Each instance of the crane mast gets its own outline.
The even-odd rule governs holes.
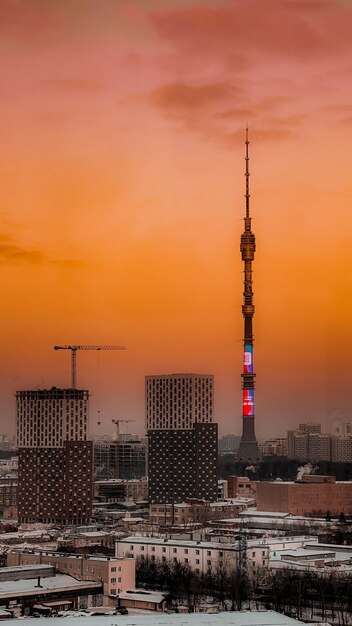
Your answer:
[[[108,345],[68,345],[60,346],[56,345],[53,350],[71,350],[71,388],[76,390],[77,380],[77,350],[93,350],[97,351],[104,350],[126,350],[126,346]]]

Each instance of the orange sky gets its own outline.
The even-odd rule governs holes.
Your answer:
[[[255,319],[256,427],[258,436],[276,435],[304,420],[326,421],[331,410],[339,407],[352,419],[351,379],[352,335],[352,193],[351,170],[352,120],[352,3],[348,0],[64,0],[0,0],[1,115],[0,120],[0,241],[1,305],[0,414],[2,432],[14,432],[14,390],[69,383],[69,353],[54,353],[53,344],[125,343],[129,351],[78,354],[79,386],[91,389],[91,433],[98,434],[97,410],[102,418],[101,433],[112,432],[112,417],[135,419],[134,430],[144,431],[144,375],[179,371],[215,373],[216,414],[221,434],[241,431],[242,273],[239,245],[244,207],[244,126],[249,122],[251,145],[251,203],[257,250],[254,268]]]

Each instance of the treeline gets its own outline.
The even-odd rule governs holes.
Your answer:
[[[246,470],[248,464],[236,462],[234,454],[229,453],[227,454],[220,454],[218,464],[219,478],[226,479],[231,475],[244,476],[248,476],[256,480],[271,480],[277,478],[284,480],[295,480],[297,475],[298,468],[304,464],[303,462],[294,460],[289,460],[285,457],[264,457],[259,465],[255,465],[255,472]],[[352,480],[352,463],[342,463],[320,462],[313,465],[317,467],[315,474],[336,476],[336,480]]]
[[[205,574],[197,573],[186,564],[177,562],[171,563],[146,558],[137,560],[137,586],[161,591],[170,594],[170,605],[176,608],[180,605],[186,605],[190,612],[197,611],[198,607],[205,602],[213,604],[221,610],[265,609],[280,612],[299,619],[313,620],[314,619],[329,620],[342,626],[346,626],[352,622],[352,579],[349,575],[342,576],[333,569],[330,574],[320,575],[315,572],[302,572],[286,569],[271,571],[252,567],[249,573],[245,567],[239,568],[219,566]]]

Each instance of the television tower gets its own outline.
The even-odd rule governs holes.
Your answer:
[[[239,460],[248,463],[258,462],[260,459],[259,449],[254,430],[254,421],[255,417],[254,410],[254,381],[255,377],[253,359],[253,335],[252,322],[254,314],[254,310],[252,284],[252,264],[256,247],[255,242],[255,236],[251,229],[251,220],[249,208],[249,200],[250,196],[249,191],[249,151],[248,128],[246,128],[245,154],[246,170],[245,168],[246,188],[246,211],[244,219],[244,231],[241,236],[240,249],[244,266],[244,286],[242,312],[244,320],[244,355],[242,379],[243,401],[243,427],[240,445],[238,455]]]

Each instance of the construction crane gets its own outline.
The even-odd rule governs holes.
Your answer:
[[[137,420],[131,419],[116,419],[118,420],[112,419],[112,422],[115,424],[116,428],[115,435],[116,441],[119,441],[119,424],[124,422],[125,423],[134,422]]]
[[[71,350],[71,388],[76,390],[77,374],[77,350],[93,350],[97,351],[104,350],[126,350],[126,347],[122,346],[110,345],[66,345],[62,346],[54,346],[54,350]]]

